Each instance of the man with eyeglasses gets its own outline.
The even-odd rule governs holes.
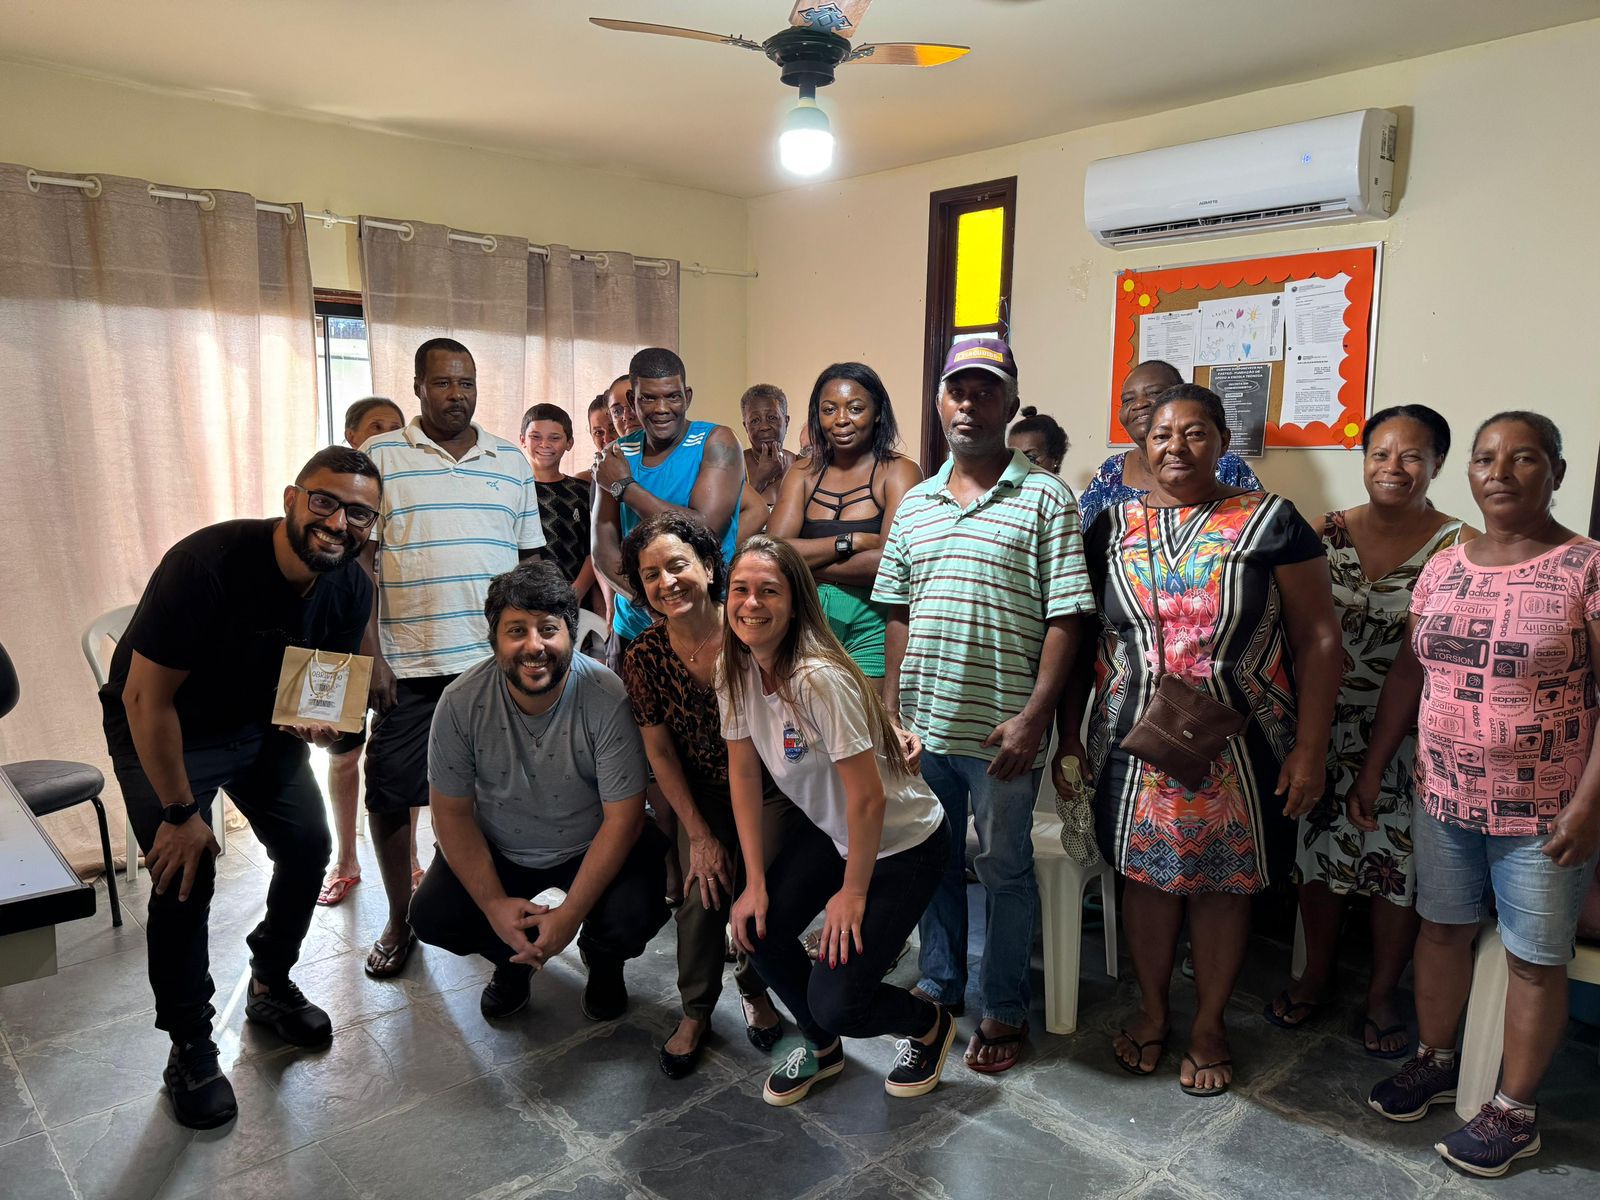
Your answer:
[[[109,682],[100,691],[107,748],[153,883],[145,933],[156,1023],[173,1041],[164,1077],[177,1121],[193,1129],[213,1128],[234,1118],[237,1105],[213,1039],[207,920],[215,879],[214,797],[223,788],[245,816],[274,864],[263,916],[246,939],[252,955],[245,1015],[293,1045],[312,1048],[329,1042],[332,1022],[288,978],[311,920],[331,841],[321,794],[308,766],[308,742],[325,747],[336,735],[327,725],[280,729],[271,720],[286,646],[349,655],[361,646],[372,603],[372,584],[357,560],[381,505],[382,480],[373,460],[351,448],[332,447],[313,456],[285,492],[282,519],[228,521],[202,529],[172,546],[156,569],[111,662]]]
[[[366,802],[371,836],[389,907],[388,922],[369,953],[364,970],[373,978],[390,978],[402,971],[416,942],[408,914],[412,893],[421,876],[411,862],[411,811],[428,805],[428,739],[433,713],[444,690],[459,674],[485,657],[481,618],[489,582],[544,546],[535,479],[519,446],[487,432],[474,421],[477,400],[476,367],[470,351],[456,340],[436,338],[421,343],[414,360],[414,391],[420,402],[419,415],[402,429],[372,438],[361,447],[378,465],[386,481],[380,515],[363,558],[378,584],[378,602],[366,646],[374,658],[372,705],[375,711],[366,753]]]

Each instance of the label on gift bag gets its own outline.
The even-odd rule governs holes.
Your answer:
[[[274,724],[286,726],[326,725],[343,732],[357,732],[363,727],[373,660],[369,657],[289,646],[285,651],[272,720]]]
[[[332,724],[342,719],[345,695],[349,680],[349,663],[351,656],[346,655],[343,659],[326,666],[314,658],[308,666],[297,709],[298,714],[311,722]]]

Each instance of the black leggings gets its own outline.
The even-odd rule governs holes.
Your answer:
[[[936,1006],[882,979],[920,919],[939,882],[948,853],[949,830],[947,823],[920,844],[876,861],[869,886],[861,933],[863,950],[836,968],[810,961],[799,938],[843,883],[845,864],[829,837],[810,821],[798,821],[767,872],[767,937],[756,941],[753,923],[747,933],[757,949],[750,961],[788,1009],[803,1034],[817,1047],[829,1046],[837,1035],[862,1038],[891,1034],[908,1038],[924,1035],[936,1019]]]

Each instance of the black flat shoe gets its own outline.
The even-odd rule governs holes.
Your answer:
[[[752,1008],[748,999],[741,996],[741,1004],[746,1024],[747,1038],[754,1047],[764,1053],[770,1053],[781,1039],[783,1034],[783,1023],[781,1015],[776,1023],[768,1027],[756,1026],[752,1020]]]
[[[676,1080],[684,1078],[694,1071],[702,1055],[709,1031],[709,1024],[703,1028],[699,1039],[693,1048],[686,1054],[679,1055],[669,1052],[664,1042],[659,1051],[659,1062],[661,1070],[668,1078]]]
[[[628,996],[623,976],[623,966],[621,960],[586,959],[589,975],[580,1004],[584,1014],[590,1021],[601,1022],[613,1020],[623,1015],[627,1008]]]

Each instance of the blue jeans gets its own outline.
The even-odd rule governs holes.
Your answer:
[[[1031,952],[1039,901],[1033,866],[1032,836],[1033,808],[1042,772],[1036,769],[1006,782],[987,775],[988,761],[971,757],[923,752],[921,773],[943,805],[953,835],[944,874],[920,923],[919,990],[943,1005],[961,1004],[966,991],[968,931],[964,849],[969,806],[976,823],[980,851],[973,865],[985,891],[986,937],[979,982],[983,1017],[1008,1025],[1021,1026],[1029,1011]]]
[[[1565,965],[1571,960],[1579,915],[1595,864],[1593,860],[1578,867],[1561,867],[1541,852],[1550,835],[1494,836],[1449,825],[1417,807],[1412,822],[1417,889],[1416,908],[1421,918],[1440,925],[1479,924],[1489,916],[1487,900],[1492,891],[1502,940],[1508,952],[1528,963],[1545,966]]]

